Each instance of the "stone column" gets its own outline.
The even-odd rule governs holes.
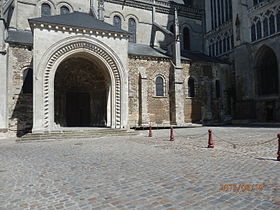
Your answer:
[[[181,43],[180,44],[179,24],[177,10],[175,9],[174,25],[175,25],[174,39],[173,56],[173,72],[171,72],[172,78],[173,79],[170,93],[171,93],[171,123],[174,124],[178,125],[182,125],[185,123],[184,112],[184,106],[185,100],[184,96],[183,75],[183,70],[181,62],[181,51],[180,47]]]
[[[107,89],[108,93],[107,94],[107,125],[105,126],[110,127],[112,127],[112,121],[111,123],[112,115],[111,117],[112,103],[112,98],[111,91],[112,93],[111,86],[108,86]]]
[[[7,83],[8,85],[7,80],[8,75],[7,72],[7,55],[5,43],[4,41],[5,37],[5,24],[3,19],[1,19],[0,22],[0,44],[1,42],[0,51],[0,102],[1,100],[0,107],[0,131],[6,131],[8,128],[7,109],[7,90],[8,92]]]
[[[145,70],[145,68],[141,67],[139,67],[139,73],[140,71],[139,77],[140,81],[139,90],[139,111],[140,109],[139,118],[139,125],[145,126],[143,125],[149,125],[150,121],[149,115],[148,112],[148,89],[147,91],[148,83],[147,76]]]
[[[171,103],[171,123],[177,125],[183,125],[185,122],[184,108],[185,100],[184,95],[183,76],[183,69],[178,67],[174,66],[173,71],[173,75],[174,75],[171,93],[172,102]]]

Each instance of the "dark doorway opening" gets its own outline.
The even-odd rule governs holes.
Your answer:
[[[259,95],[263,96],[266,95],[275,95],[279,93],[279,89],[278,72],[278,67],[277,58],[274,52],[271,48],[264,46],[266,47],[262,47],[257,58],[257,65],[258,85],[258,89]]]
[[[55,77],[55,90],[54,94],[55,104],[55,125],[62,127],[107,127],[107,116],[110,85],[110,78],[105,68],[94,61],[86,57],[77,55],[72,57],[71,57],[61,63],[58,68]]]
[[[90,95],[89,93],[71,92],[66,94],[66,116],[67,126],[70,127],[89,127],[90,125],[90,118],[91,114],[90,105]]]

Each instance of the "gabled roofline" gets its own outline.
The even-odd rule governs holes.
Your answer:
[[[58,23],[46,20],[45,21],[43,16],[42,18],[36,18],[28,19],[29,24],[32,31],[36,28],[51,30],[58,31],[66,31],[72,33],[79,33],[93,35],[105,36],[119,38],[129,38],[129,37],[131,33],[128,32],[120,29],[120,30],[113,31],[115,30],[97,29],[91,27],[87,27],[75,25]],[[75,12],[70,14],[72,14],[72,15],[76,13],[76,14],[80,14],[87,15],[89,14],[79,12]],[[62,15],[57,15],[53,16],[48,16],[56,18],[54,17],[60,18],[58,17]],[[107,23],[103,23],[106,24],[111,25]],[[95,19],[98,21],[100,20]]]

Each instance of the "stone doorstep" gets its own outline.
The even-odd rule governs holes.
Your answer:
[[[56,139],[73,139],[92,138],[98,138],[106,136],[129,136],[136,135],[140,134],[138,132],[129,130],[130,131],[124,130],[104,129],[105,130],[99,129],[91,129],[93,130],[81,131],[66,131],[60,132],[40,133],[30,133],[23,136],[19,138],[17,138],[17,141],[39,140]]]

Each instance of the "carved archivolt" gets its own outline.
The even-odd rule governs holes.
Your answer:
[[[119,72],[116,64],[112,57],[104,50],[98,46],[84,41],[85,42],[77,42],[68,44],[64,46],[59,49],[52,55],[47,64],[44,75],[44,83],[43,81],[44,89],[43,87],[44,95],[44,128],[50,128],[50,118],[49,113],[50,115],[49,104],[49,97],[51,71],[53,70],[54,65],[59,58],[69,52],[74,50],[83,49],[90,51],[92,55],[97,55],[105,60],[106,64],[110,67],[110,71],[112,71],[114,81],[115,85],[113,90],[115,94],[114,101],[115,99],[115,108],[114,106],[115,111],[116,127],[120,127],[121,123],[121,80]]]

